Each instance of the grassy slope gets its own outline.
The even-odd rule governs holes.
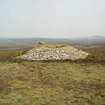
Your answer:
[[[47,62],[41,61],[42,62],[34,61],[36,62],[20,61],[16,61],[8,60],[8,59],[4,61],[2,59],[0,62],[0,105],[104,105],[105,103],[105,54],[105,50],[100,48],[98,49],[84,49],[92,54],[92,56],[85,61],[72,62],[70,61],[53,62],[51,61]]]

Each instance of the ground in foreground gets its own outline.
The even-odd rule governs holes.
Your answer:
[[[12,52],[3,53],[2,51],[0,58],[1,58],[0,63],[0,105],[105,105],[105,49],[101,48],[103,49],[83,49],[90,53],[93,55],[91,57],[84,61],[79,61],[75,62],[69,61],[36,61],[32,62],[24,61],[20,61],[10,60],[10,54],[12,58],[12,55],[16,56],[18,52]],[[20,55],[20,50],[19,53]]]
[[[85,62],[87,63],[77,63],[68,61],[62,62],[30,62],[25,61],[21,62],[0,62],[0,105],[105,105],[105,65],[103,64]]]

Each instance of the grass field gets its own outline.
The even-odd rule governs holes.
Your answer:
[[[103,48],[92,48],[88,49],[83,49],[86,51],[90,53],[90,55],[86,60],[76,61],[34,61],[34,62],[15,60],[11,58],[14,56],[16,56],[21,54],[25,52],[24,51],[4,52],[0,52],[0,105],[105,105],[105,49]]]

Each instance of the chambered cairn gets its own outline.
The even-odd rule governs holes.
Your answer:
[[[17,58],[27,60],[74,60],[83,59],[87,58],[89,54],[88,53],[81,50],[68,45],[58,44],[37,44],[34,48],[26,52],[26,53],[22,55],[17,57]]]

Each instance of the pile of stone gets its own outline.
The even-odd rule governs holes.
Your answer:
[[[89,54],[83,51],[73,47],[70,46],[65,49],[65,47],[55,48],[57,47],[53,48],[49,48],[45,47],[34,48],[26,53],[27,54],[22,55],[16,58],[27,60],[74,60],[81,59],[85,59]]]

